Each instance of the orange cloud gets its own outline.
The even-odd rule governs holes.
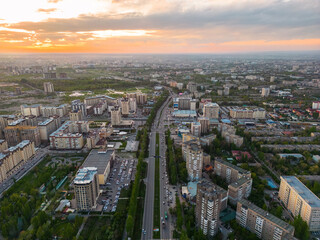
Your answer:
[[[58,9],[56,8],[50,8],[46,9],[40,8],[36,11],[42,13],[47,13],[48,14],[56,11]]]

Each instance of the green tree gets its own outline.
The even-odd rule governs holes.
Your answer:
[[[310,236],[310,234],[309,229],[307,223],[300,217],[302,216],[299,216],[294,219],[293,225],[295,228],[295,234],[294,232],[295,237],[296,237],[301,240],[308,240]]]

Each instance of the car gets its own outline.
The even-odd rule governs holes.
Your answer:
[[[165,201],[163,201],[163,205],[165,205]]]

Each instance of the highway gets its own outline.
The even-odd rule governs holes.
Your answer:
[[[145,231],[145,234],[142,234],[142,239],[148,240],[153,238],[153,225],[154,191],[155,156],[155,150],[156,136],[156,132],[160,132],[160,153],[161,157],[160,162],[160,176],[163,176],[163,170],[162,161],[165,160],[165,143],[161,141],[161,140],[164,135],[164,131],[163,125],[158,123],[163,123],[164,116],[160,116],[161,111],[165,116],[166,109],[168,105],[171,100],[171,97],[168,98],[158,111],[155,119],[151,129],[149,143],[149,156],[147,160],[148,162],[148,171],[147,176],[145,180],[146,186],[146,192],[144,208],[143,224],[142,227]],[[160,177],[160,199],[161,207],[160,211],[162,217],[164,217],[164,211],[168,211],[168,207],[164,208],[163,203],[164,195],[164,187],[165,181]],[[166,228],[161,228],[161,239],[170,239],[170,226],[166,226]]]
[[[40,163],[43,159],[48,153],[48,148],[50,147],[45,147],[47,148],[42,148],[37,150],[34,156],[30,159],[23,165],[12,175],[2,183],[0,185],[0,199],[2,196],[3,192],[9,189],[14,183],[14,178],[16,182],[17,181],[21,179],[23,177],[35,166]]]

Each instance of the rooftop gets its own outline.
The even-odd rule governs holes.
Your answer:
[[[38,124],[40,126],[45,126],[52,122],[54,119],[50,118],[51,119],[46,119],[46,120]]]
[[[18,119],[8,124],[8,126],[15,126],[25,121],[25,119],[21,118],[19,119]]]
[[[246,207],[252,210],[258,214],[262,217],[269,220],[270,221],[284,229],[285,229],[290,232],[293,231],[294,231],[294,227],[280,219],[271,214],[266,211],[265,211],[247,200],[243,199],[239,201],[243,206],[244,207]]]
[[[246,183],[251,180],[251,178],[243,177],[241,178],[237,181],[230,184],[229,186],[236,188]]]
[[[310,191],[310,189],[305,186],[299,179],[294,176],[281,176],[281,179],[285,180],[292,188],[294,188],[297,193],[312,207],[315,207],[320,208],[320,200],[314,193]]]
[[[9,148],[8,147],[8,151],[14,151],[19,148],[23,148],[29,144],[30,142],[30,140],[24,140],[22,141],[15,146],[13,146]]]
[[[97,172],[97,168],[93,167],[86,167],[88,168],[83,168],[79,169],[79,170],[74,180],[74,184],[87,184],[91,182],[92,182],[94,177]]]
[[[114,152],[114,150],[107,150],[93,149],[91,151],[82,165],[82,167],[87,168],[91,167],[95,167],[97,170],[98,174],[104,174],[106,168],[108,164],[111,159],[112,155]]]
[[[233,163],[230,163],[221,159],[217,159],[214,161],[217,161],[225,165],[234,169],[243,174],[248,174],[251,172],[249,171],[248,171],[237,166],[232,164]]]

